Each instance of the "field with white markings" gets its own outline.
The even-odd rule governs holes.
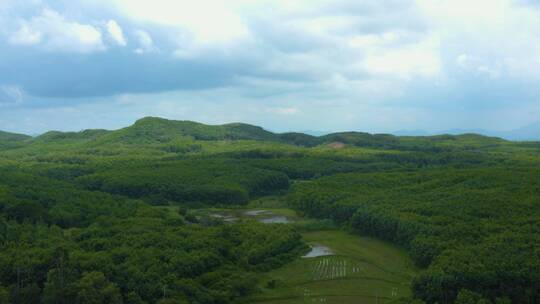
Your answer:
[[[364,303],[383,304],[400,297],[410,295],[410,282],[416,271],[412,263],[403,251],[386,243],[370,238],[362,237],[338,230],[320,231],[303,233],[304,238],[310,243],[324,246],[332,250],[334,254],[309,258],[300,259],[268,274],[261,278],[262,285],[260,294],[249,300],[253,302],[278,304],[303,303]]]

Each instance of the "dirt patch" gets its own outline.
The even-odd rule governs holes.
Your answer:
[[[328,145],[328,146],[334,149],[341,149],[345,147],[346,145],[344,143],[340,142],[333,142],[329,144]]]

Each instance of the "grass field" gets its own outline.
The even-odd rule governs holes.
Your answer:
[[[250,303],[329,303],[385,303],[397,298],[410,295],[409,285],[412,278],[415,274],[416,270],[404,251],[388,244],[371,238],[362,237],[338,230],[303,232],[304,239],[312,244],[323,245],[331,249],[335,255],[312,258],[301,258],[281,268],[264,275],[261,279],[261,293],[249,300]]]

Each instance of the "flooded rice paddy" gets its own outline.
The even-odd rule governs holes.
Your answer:
[[[221,219],[226,222],[235,222],[242,219],[253,219],[266,224],[286,224],[291,223],[296,220],[291,217],[275,213],[271,210],[225,210],[227,211],[222,211],[211,213],[210,216]]]
[[[332,250],[329,248],[325,246],[319,245],[312,245],[311,247],[311,251],[302,257],[305,258],[313,258],[317,257],[333,255],[334,254]]]

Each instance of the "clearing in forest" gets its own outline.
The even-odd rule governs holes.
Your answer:
[[[410,283],[417,271],[412,262],[404,251],[387,243],[337,230],[328,230],[302,233],[305,240],[312,244],[324,246],[332,250],[333,255],[327,255],[310,258],[301,258],[265,275],[260,279],[262,292],[250,300],[250,302],[279,304],[302,303],[385,303],[397,298],[411,295]]]

